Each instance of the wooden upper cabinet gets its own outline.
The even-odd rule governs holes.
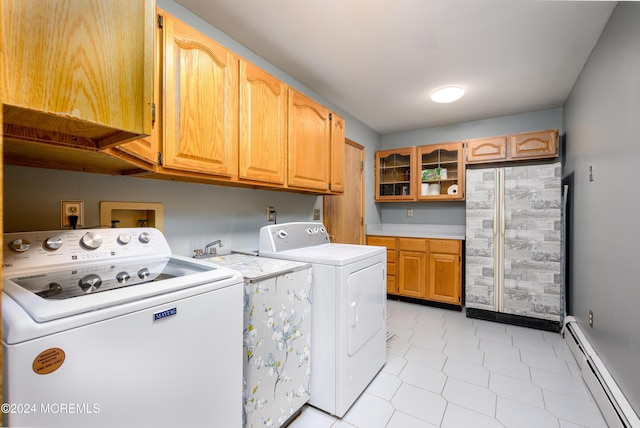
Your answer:
[[[252,64],[240,59],[239,118],[239,178],[281,185],[285,183],[287,140],[287,87],[284,83]]]
[[[545,130],[511,135],[470,140],[466,141],[466,164],[473,164],[509,161],[528,160],[550,158],[555,158],[558,154],[558,130]]]
[[[230,51],[196,30],[170,15],[165,13],[163,21],[164,57],[164,104],[163,167],[175,170],[189,171],[231,178],[237,176],[238,134],[238,58]]]
[[[507,159],[507,137],[501,136],[503,137],[495,137],[479,139],[467,141],[466,145],[467,145],[466,159],[467,163],[475,163],[490,162],[503,161]]]
[[[330,113],[329,109],[306,96],[289,87],[288,94],[288,183],[290,187],[324,191],[328,191],[330,175]]]
[[[509,155],[511,159],[525,159],[548,158],[555,158],[558,154],[558,130],[547,130],[537,132],[517,134],[509,136]]]
[[[410,201],[416,199],[416,193],[417,174],[414,167],[416,152],[416,147],[401,148],[378,151],[375,154],[375,201]]]
[[[465,172],[463,152],[463,143],[455,142],[417,147],[417,165],[416,172],[418,176],[417,180],[420,184],[417,190],[418,200],[465,200]]]
[[[344,119],[332,112],[331,117],[331,160],[330,183],[330,190],[335,193],[339,193],[344,192],[345,170],[345,127],[346,123]]]
[[[4,90],[4,130],[5,138],[27,141],[51,143],[91,149],[103,149],[150,134],[152,124],[154,3],[146,0],[28,0],[12,1],[2,0],[1,42],[2,86]]]

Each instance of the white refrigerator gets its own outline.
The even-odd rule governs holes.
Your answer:
[[[547,164],[476,169],[466,169],[466,187],[465,305],[467,317],[501,322],[559,332],[564,317],[563,226],[562,168],[560,163]]]

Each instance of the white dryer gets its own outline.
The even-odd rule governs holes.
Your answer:
[[[322,223],[297,222],[265,226],[260,231],[259,256],[311,263],[312,267],[311,308],[311,357],[310,404],[333,415],[342,417],[386,363],[386,248],[379,247],[331,243]]]

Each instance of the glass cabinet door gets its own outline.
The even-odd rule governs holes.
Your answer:
[[[393,200],[401,201],[414,200],[416,195],[416,176],[414,169],[415,147],[410,148],[394,149],[376,152],[376,201]]]
[[[437,200],[441,199],[450,200],[464,200],[464,169],[462,147],[462,143],[448,143],[435,145],[423,146],[417,148],[418,181],[417,198],[420,200]]]

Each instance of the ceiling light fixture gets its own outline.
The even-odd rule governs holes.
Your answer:
[[[438,103],[449,103],[455,101],[459,99],[464,95],[465,91],[461,87],[453,86],[447,86],[439,89],[433,92],[431,96],[431,100]]]

